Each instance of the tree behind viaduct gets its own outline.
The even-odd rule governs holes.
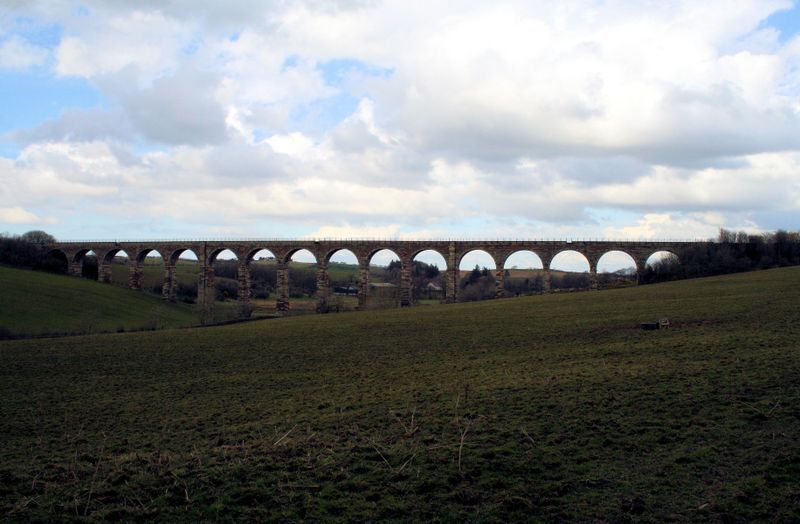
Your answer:
[[[626,253],[633,259],[638,276],[642,273],[649,257],[658,252],[669,252],[677,256],[683,248],[700,242],[670,241],[479,241],[432,240],[428,241],[383,240],[278,240],[215,241],[58,242],[48,246],[51,252],[59,252],[67,258],[69,275],[81,276],[85,256],[92,250],[98,258],[98,281],[111,283],[111,265],[116,255],[123,250],[130,258],[129,286],[134,289],[142,289],[144,260],[150,253],[157,252],[164,261],[163,298],[175,301],[177,288],[176,263],[183,252],[192,251],[199,260],[198,304],[211,308],[215,299],[214,264],[221,251],[230,250],[238,259],[238,300],[242,311],[249,311],[251,295],[250,265],[258,251],[267,250],[274,254],[277,266],[277,311],[289,311],[289,262],[294,254],[302,250],[309,250],[317,260],[317,299],[320,306],[326,305],[331,293],[328,269],[331,258],[337,251],[348,250],[357,257],[359,268],[358,299],[359,309],[367,305],[369,289],[369,262],[376,253],[383,250],[391,250],[399,257],[401,265],[400,306],[411,305],[411,269],[414,258],[423,251],[435,251],[446,260],[446,302],[457,302],[460,262],[466,254],[478,250],[488,252],[495,264],[496,297],[504,296],[504,264],[511,255],[520,251],[531,251],[542,260],[545,292],[550,290],[550,264],[555,256],[564,251],[575,251],[584,256],[589,263],[591,288],[597,289],[597,263],[604,254],[614,251]]]

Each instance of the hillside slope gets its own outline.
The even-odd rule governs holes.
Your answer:
[[[26,335],[88,333],[167,327],[189,326],[197,323],[197,314],[188,305],[167,303],[156,297],[144,293],[74,277],[0,266],[0,328],[12,335]]]
[[[800,517],[800,307],[800,267],[624,289],[384,311],[290,318],[223,327],[0,343],[0,514],[20,520],[50,520],[68,515],[110,519],[188,521],[222,519],[277,520],[546,520],[550,521],[629,520],[797,521]],[[638,322],[668,317],[673,325],[667,330],[641,331]]]

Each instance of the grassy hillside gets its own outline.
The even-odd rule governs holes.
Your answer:
[[[137,292],[78,278],[0,266],[0,329],[11,335],[38,335],[51,333],[90,333],[108,331],[187,326],[198,323],[198,316],[190,306],[167,303],[156,297]]]
[[[456,305],[281,319],[223,327],[0,343],[0,515],[23,520],[77,518],[164,520],[260,519],[349,520],[383,519],[510,520],[628,520],[797,521],[800,517],[800,285],[800,267],[592,293],[551,295]],[[669,330],[641,331],[638,322],[668,316],[673,326]]]

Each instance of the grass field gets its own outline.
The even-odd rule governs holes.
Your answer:
[[[95,282],[90,280],[0,266],[0,329],[10,336],[31,335],[87,333],[188,326],[197,324],[199,317],[192,308],[186,305],[167,303],[157,297]]]
[[[800,267],[589,293],[563,294],[419,308],[277,319],[223,327],[0,342],[0,514],[9,520],[129,519],[152,520],[438,520],[781,521],[800,520]],[[641,331],[637,323],[665,317],[672,322],[668,330]]]

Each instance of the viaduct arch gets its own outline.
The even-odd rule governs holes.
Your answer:
[[[632,257],[639,277],[650,256],[658,252],[680,253],[682,248],[703,243],[690,241],[633,241],[475,240],[465,241],[443,240],[307,240],[123,241],[72,241],[56,242],[48,246],[50,250],[63,254],[68,262],[68,274],[80,277],[84,258],[90,251],[96,254],[98,261],[98,280],[110,283],[111,263],[118,252],[126,252],[130,261],[129,287],[141,290],[144,260],[147,255],[155,251],[164,261],[163,299],[175,301],[177,288],[176,265],[181,252],[190,251],[196,255],[200,266],[198,286],[198,303],[205,307],[212,307],[214,299],[214,262],[219,253],[227,249],[236,256],[238,273],[238,301],[242,311],[250,311],[250,265],[256,252],[266,250],[274,254],[277,266],[277,312],[285,312],[290,309],[288,264],[293,254],[301,250],[310,251],[317,261],[317,299],[319,306],[325,306],[331,294],[328,270],[331,258],[337,251],[348,250],[356,256],[359,268],[358,299],[359,308],[365,308],[369,299],[369,264],[373,255],[384,249],[397,253],[401,263],[400,307],[411,305],[411,271],[414,258],[423,251],[433,251],[440,254],[446,261],[446,302],[457,302],[460,260],[469,252],[478,250],[486,252],[495,263],[496,298],[504,297],[504,268],[507,259],[518,251],[530,251],[539,257],[543,265],[545,293],[550,290],[550,264],[555,256],[564,251],[577,251],[589,261],[591,289],[597,289],[597,263],[603,255],[612,251],[620,251]]]

